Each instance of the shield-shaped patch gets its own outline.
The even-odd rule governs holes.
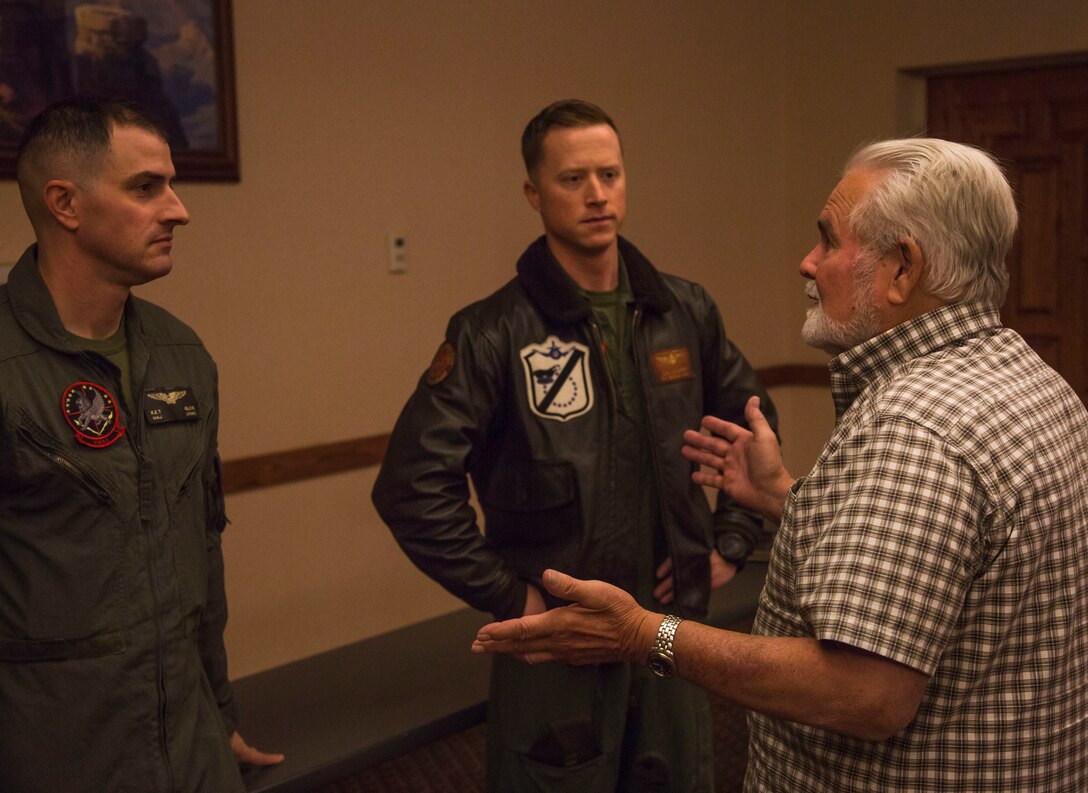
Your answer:
[[[577,342],[563,342],[554,336],[549,336],[543,343],[527,345],[520,352],[525,371],[530,407],[533,413],[542,418],[565,421],[586,413],[593,408],[594,396],[589,363],[589,347]]]

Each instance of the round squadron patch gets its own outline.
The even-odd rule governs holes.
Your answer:
[[[453,346],[448,342],[443,342],[438,349],[426,374],[426,381],[431,387],[444,381],[453,370],[455,362],[455,354]]]
[[[126,428],[120,424],[116,402],[108,390],[101,386],[90,382],[77,382],[66,389],[62,398],[62,408],[66,420],[75,432],[76,440],[83,445],[94,448],[103,448],[111,445],[124,435]]]

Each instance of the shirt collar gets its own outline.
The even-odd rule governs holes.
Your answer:
[[[844,352],[832,360],[829,365],[836,416],[840,417],[866,387],[876,381],[884,379],[909,362],[955,342],[1001,326],[998,308],[979,303],[968,302],[946,305],[900,324]]]

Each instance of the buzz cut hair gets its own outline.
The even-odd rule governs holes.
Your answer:
[[[110,150],[113,127],[136,127],[167,141],[167,134],[161,123],[138,106],[125,100],[89,97],[73,97],[49,105],[31,121],[23,133],[17,152],[16,167],[17,178],[21,191],[31,190],[36,182],[58,176],[49,172],[59,161],[64,160],[85,176],[91,175],[98,163]]]

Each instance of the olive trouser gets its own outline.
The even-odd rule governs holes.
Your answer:
[[[712,725],[706,693],[681,679],[659,679],[647,669],[626,664],[611,664],[577,667],[554,663],[532,665],[498,654],[493,660],[488,721],[487,782],[488,793],[614,793],[713,793]]]

